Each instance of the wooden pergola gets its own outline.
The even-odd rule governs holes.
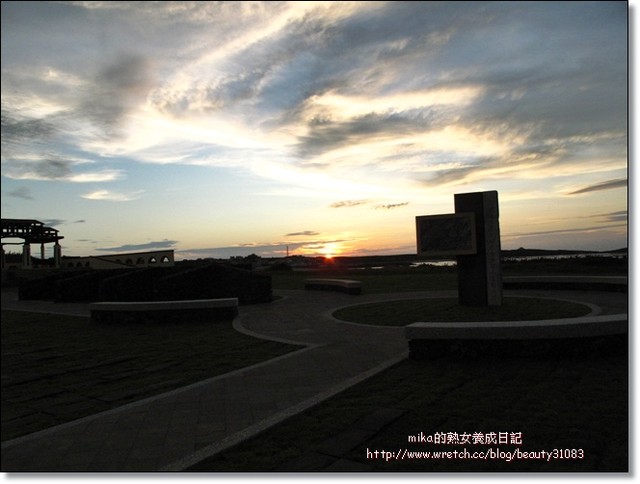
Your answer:
[[[54,243],[54,263],[55,267],[60,267],[61,257],[61,247],[58,241],[65,237],[58,235],[58,230],[48,227],[41,221],[29,219],[6,219],[2,218],[1,223],[2,234],[1,237],[3,239],[1,256],[2,260],[2,269],[5,269],[5,255],[4,246],[12,244],[4,241],[5,238],[18,238],[24,241],[20,244],[23,246],[22,257],[22,268],[32,268],[31,253],[31,244],[40,244],[41,250],[41,259],[45,260],[45,244],[50,243]]]

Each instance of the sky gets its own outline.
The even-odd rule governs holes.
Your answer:
[[[1,2],[1,217],[36,219],[60,231],[63,256],[82,256],[174,249],[176,260],[249,255],[376,255],[416,253],[415,216],[454,213],[454,194],[498,190],[502,248],[612,250],[628,246],[628,23],[631,3],[623,2],[419,2],[303,2],[20,2]]]

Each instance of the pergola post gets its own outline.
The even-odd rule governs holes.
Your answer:
[[[32,267],[31,254],[30,244],[26,241],[23,245],[22,256],[22,268],[23,268],[27,269]]]
[[[54,267],[58,268],[61,267],[61,247],[58,241],[56,240],[54,247]]]

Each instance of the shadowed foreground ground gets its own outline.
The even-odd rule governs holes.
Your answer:
[[[308,347],[257,367],[160,395],[155,398],[3,443],[3,470],[189,470],[208,471],[313,471],[317,470],[402,471],[538,470],[543,471],[627,471],[628,456],[628,360],[625,351],[576,357],[514,360],[484,359],[473,361],[445,359],[428,362],[404,361],[382,372],[373,371],[383,363],[401,359],[406,347],[401,328],[370,327],[337,322],[329,316],[339,307],[397,297],[410,298],[416,294],[351,296],[340,294],[280,291],[285,298],[275,303],[242,309],[236,326],[249,335],[300,343]],[[408,435],[442,433],[520,434],[523,443],[516,446],[523,451],[569,449],[583,450],[583,459],[571,459],[502,461],[407,459],[403,450],[444,450],[439,445],[409,444]],[[602,294],[597,303],[605,313],[626,311],[626,294]],[[169,376],[173,368],[148,365],[149,378]],[[369,452],[385,450],[406,457],[401,459],[368,458]],[[476,444],[467,450],[489,450],[489,445]],[[361,384],[352,387],[359,375],[371,376]],[[588,303],[598,296],[590,292],[581,296]],[[561,297],[576,298],[580,295],[563,292]],[[266,420],[278,425],[260,426]],[[289,351],[290,346],[275,347]]]

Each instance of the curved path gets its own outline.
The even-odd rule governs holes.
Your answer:
[[[182,470],[210,456],[318,403],[406,358],[408,352],[403,327],[377,327],[344,323],[331,318],[331,313],[338,307],[384,300],[429,297],[455,296],[455,291],[363,295],[357,296],[321,291],[276,291],[282,298],[271,304],[242,306],[233,326],[238,330],[254,336],[302,345],[301,349],[274,359],[153,397],[2,443],[2,471],[133,471]],[[579,292],[514,291],[509,293],[564,298],[596,304],[604,313],[626,310],[627,294]],[[2,308],[88,315],[86,305],[56,305],[45,302],[16,300],[3,294]]]

